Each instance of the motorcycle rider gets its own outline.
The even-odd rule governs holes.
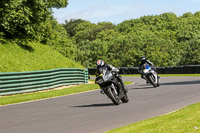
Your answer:
[[[127,88],[124,84],[122,80],[122,77],[117,73],[119,73],[119,69],[111,65],[106,63],[102,60],[98,60],[96,64],[97,65],[97,70],[96,74],[98,77],[99,72],[98,71],[99,69],[98,68],[101,67],[106,67],[107,69],[108,70],[114,72],[115,72],[116,76],[118,80],[121,84],[122,85],[122,89],[126,94],[128,90]],[[101,92],[102,93],[103,93],[102,89]]]
[[[150,65],[152,69],[156,71],[156,68],[153,67],[153,63],[148,60],[147,60],[145,56],[143,56],[142,55],[141,60],[139,67],[139,71],[141,72],[141,78],[144,78],[141,71],[142,71],[142,66],[146,63]],[[159,75],[158,78],[160,78]],[[148,82],[147,83],[148,85]]]
[[[142,68],[141,67],[146,63],[150,65],[152,67],[153,67],[153,63],[146,59],[144,55],[143,57],[142,55],[141,60],[139,68],[140,67],[139,69],[141,70]]]

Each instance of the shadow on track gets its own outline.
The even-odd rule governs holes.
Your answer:
[[[103,103],[101,104],[96,104],[86,105],[72,106],[73,107],[97,107],[110,106],[117,106],[112,103]]]
[[[175,82],[161,83],[159,84],[164,85],[182,85],[195,84],[200,84],[200,80],[197,80],[193,81],[187,81]]]
[[[142,89],[151,89],[156,87],[150,86],[146,86],[144,87],[135,87],[137,88],[134,87],[129,89],[129,90]]]

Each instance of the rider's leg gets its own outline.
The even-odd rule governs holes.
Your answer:
[[[128,90],[128,89],[124,84],[121,76],[120,75],[116,76],[118,77],[118,79],[122,86],[122,88],[126,93]]]
[[[141,78],[144,79],[143,74],[141,74]],[[146,85],[147,84],[150,82],[146,81]]]
[[[103,94],[104,94],[104,91],[102,87],[100,87],[100,93]]]
[[[155,67],[152,67],[153,70],[156,71],[156,68]],[[160,76],[158,76],[158,74],[157,74],[157,78],[159,79],[160,78]],[[157,73],[157,72],[156,72]]]

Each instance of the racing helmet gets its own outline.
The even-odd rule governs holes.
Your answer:
[[[145,61],[146,60],[145,56],[142,56],[141,59],[141,61]]]
[[[98,60],[96,64],[98,67],[103,66],[104,66],[105,62],[102,60]]]

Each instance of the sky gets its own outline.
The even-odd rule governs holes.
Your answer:
[[[114,24],[118,24],[126,20],[134,19],[150,15],[159,15],[163,13],[172,12],[176,14],[177,16],[181,16],[185,13],[190,12],[194,14],[195,12],[200,11],[200,0],[68,0],[68,4],[67,7],[58,9],[53,9],[53,13],[55,19],[56,18],[59,23],[65,23],[65,20],[76,19],[80,19],[89,21],[96,24],[99,22],[111,22]]]

